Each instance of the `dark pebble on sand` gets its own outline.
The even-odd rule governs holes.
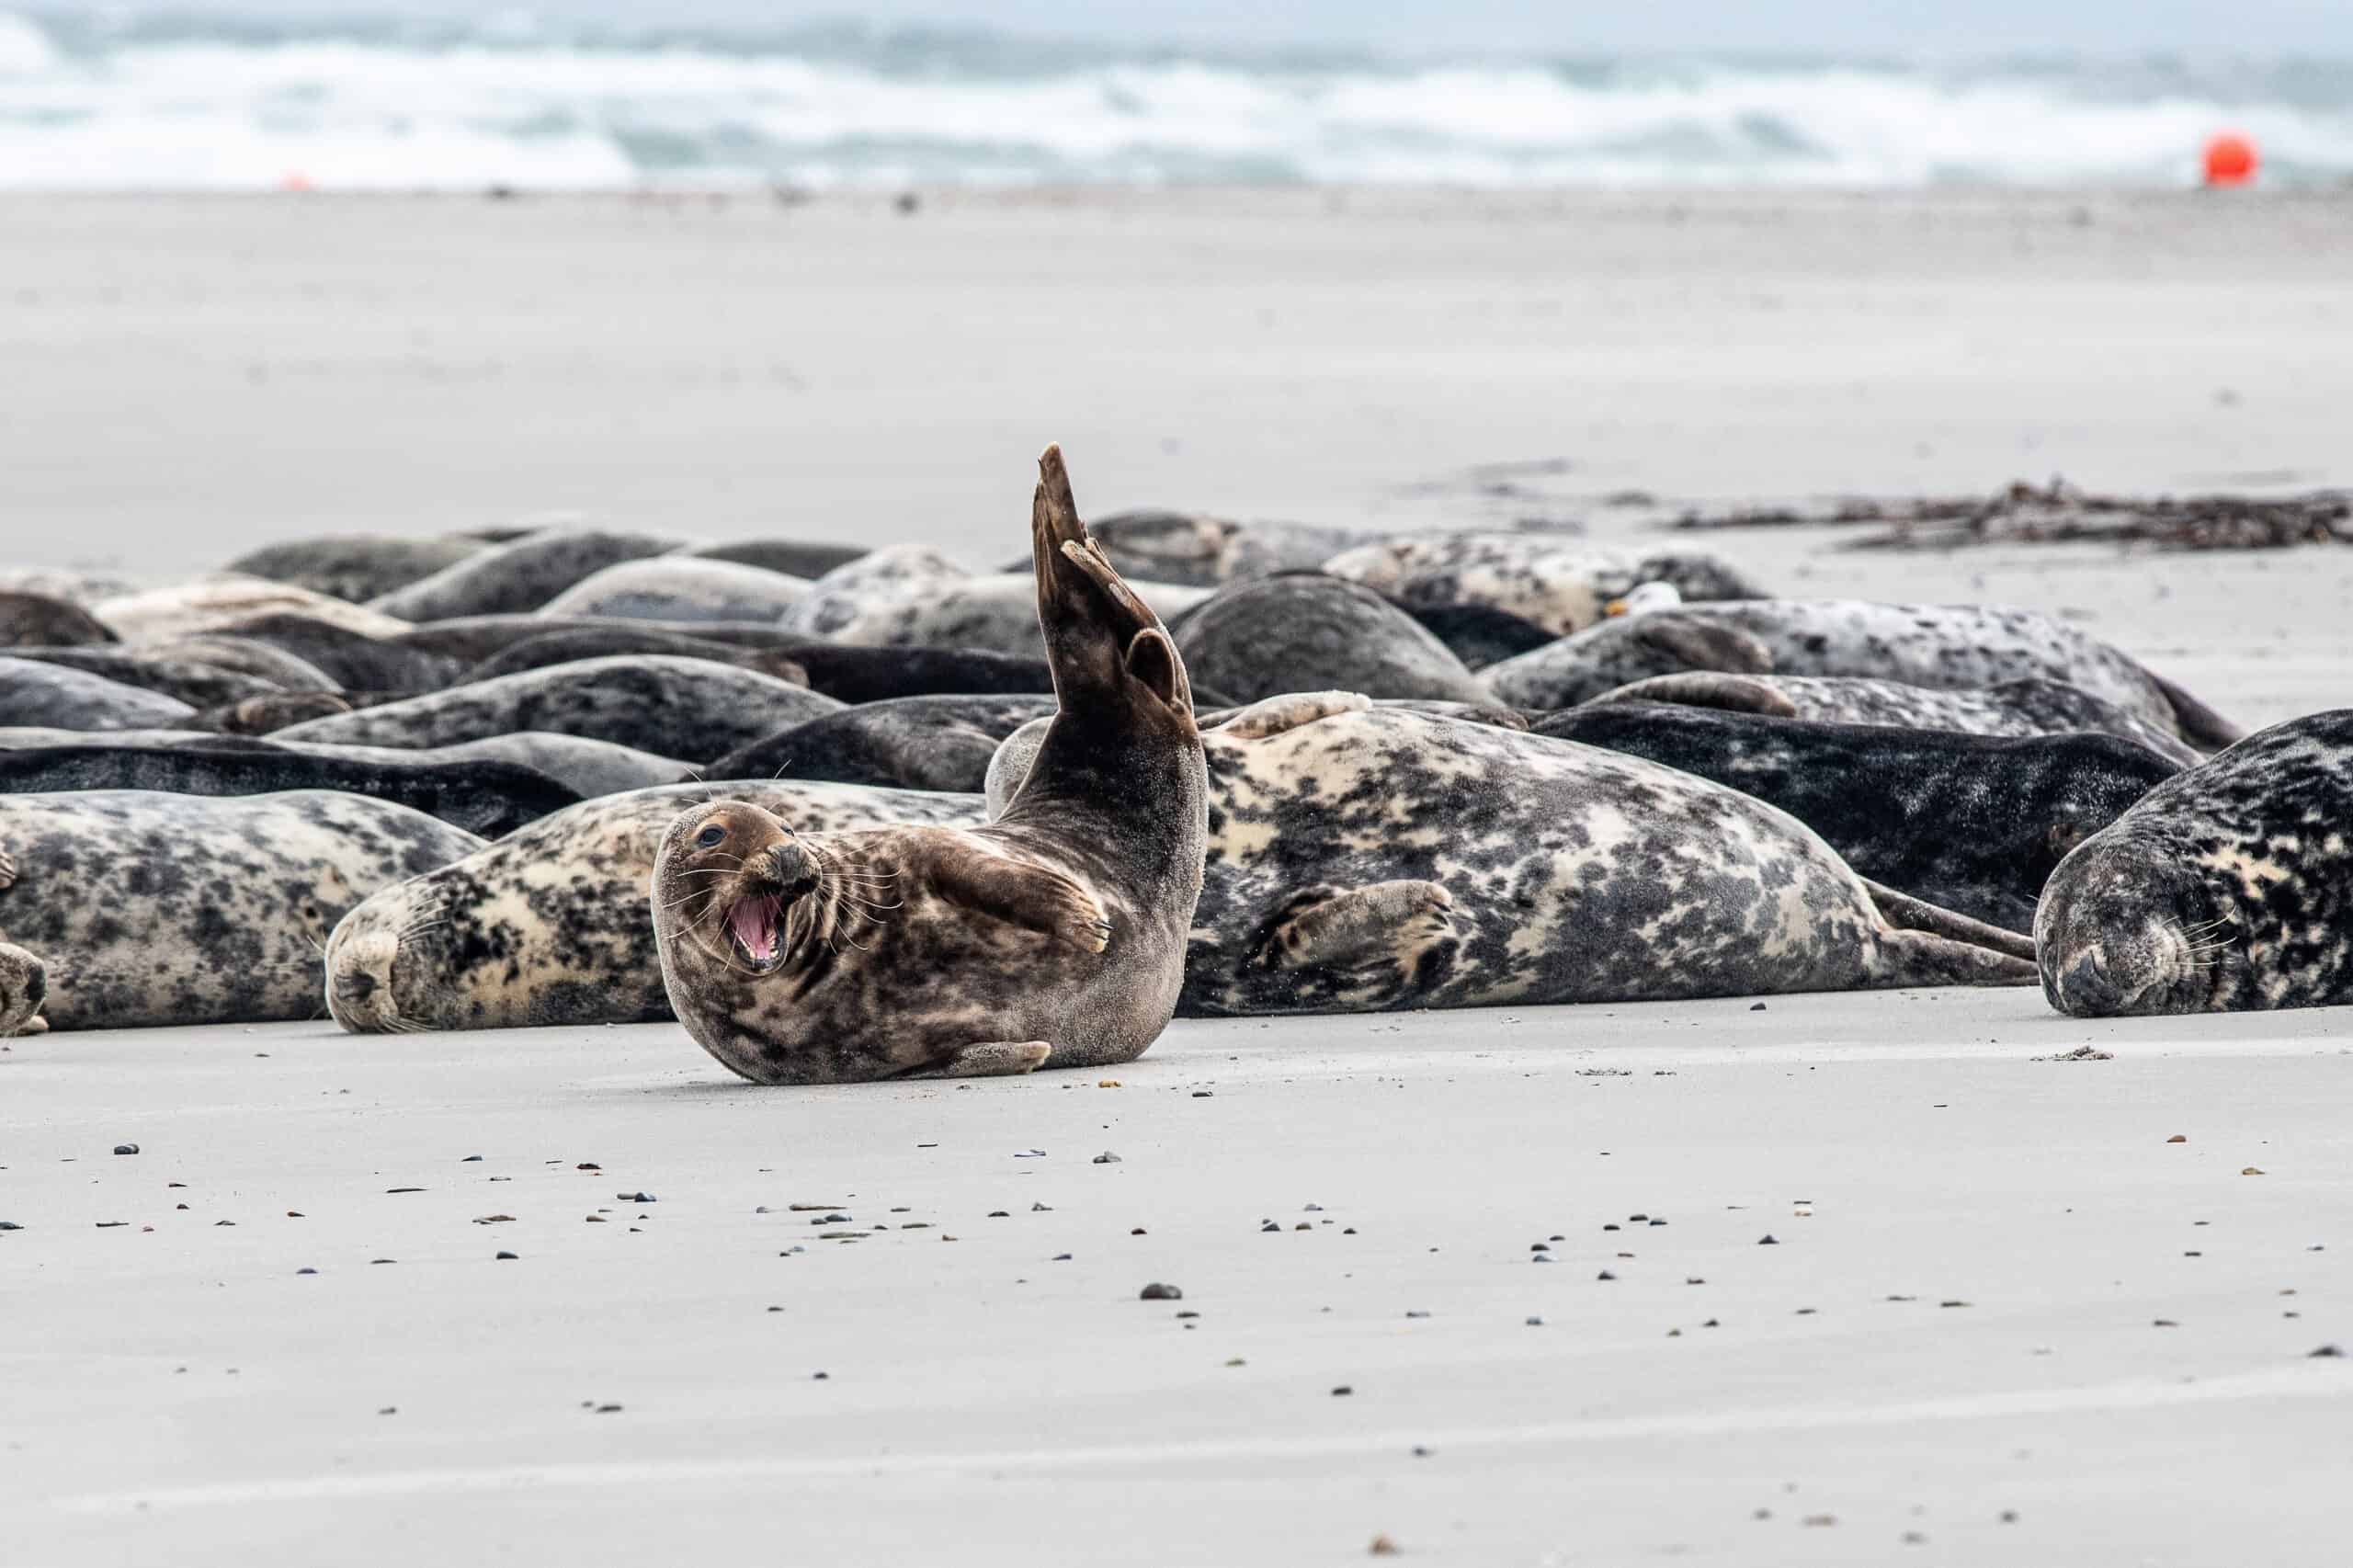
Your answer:
[[[1530,1315],[1524,1320],[1525,1326],[1542,1326],[1543,1319],[1537,1315]]]
[[[1768,1010],[1766,1003],[1759,1002],[1752,1005],[1748,1010],[1755,1011],[1763,1011]]]
[[[829,1381],[831,1374],[822,1369],[813,1374],[813,1381]]]
[[[13,1232],[24,1229],[18,1222],[0,1221],[0,1232]]]
[[[315,1276],[318,1271],[313,1267],[301,1267],[295,1272],[299,1276]]]
[[[1107,1151],[1094,1157],[1090,1163],[1100,1165],[1121,1163],[1121,1157],[1113,1153]]]
[[[426,1190],[420,1187],[404,1187],[386,1189],[387,1195],[415,1193]]]
[[[2323,1345],[2309,1353],[2308,1358],[2343,1358],[2347,1353],[2341,1346],[2332,1343]]]
[[[1775,1236],[1768,1233],[1759,1239],[1757,1245],[1776,1245],[1780,1244]]]
[[[1040,1202],[1033,1202],[1030,1212],[1051,1212],[1051,1207]]]
[[[1333,1388],[1331,1393],[1333,1397],[1344,1397],[1352,1396],[1354,1391],[1351,1385],[1340,1385]]]
[[[1408,1319],[1427,1319],[1432,1315],[1427,1310],[1407,1310],[1404,1315]]]
[[[1617,1278],[1613,1273],[1608,1270],[1601,1270],[1597,1277],[1598,1281],[1612,1281]]]
[[[1149,1301],[1165,1301],[1182,1300],[1183,1293],[1180,1288],[1170,1284],[1153,1282],[1142,1288],[1139,1299]]]
[[[1053,1256],[1052,1261],[1073,1261],[1074,1255],[1067,1253]]]
[[[480,1163],[483,1157],[478,1153],[461,1157],[460,1163]]]
[[[631,1193],[616,1193],[617,1200],[650,1204],[659,1200],[651,1194],[642,1191]],[[847,1220],[848,1216],[835,1216],[840,1220]]]
[[[519,1255],[506,1251],[500,1251],[495,1254],[494,1260],[518,1260]]]
[[[1279,1233],[1283,1228],[1270,1219],[1262,1221],[1261,1233]]]
[[[1199,1090],[1191,1092],[1191,1097],[1214,1097],[1211,1090]]]
[[[114,1146],[112,1152],[117,1156],[140,1154],[140,1146],[134,1142],[125,1142]]]
[[[995,1218],[1001,1218],[1009,1217],[1009,1211],[997,1210],[995,1211],[990,1211],[986,1217]]]
[[[618,1403],[602,1403],[595,1406],[593,1411],[597,1414],[605,1414],[620,1413],[624,1407]]]

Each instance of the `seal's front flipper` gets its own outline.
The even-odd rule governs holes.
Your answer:
[[[1734,674],[1696,672],[1647,677],[1591,699],[1587,706],[1625,703],[1653,702],[1757,714],[1769,717],[1792,718],[1799,714],[1794,702],[1785,694],[1767,683]]]
[[[1899,930],[1928,933],[1974,947],[1988,949],[2033,963],[2037,956],[2033,938],[1915,898],[1865,878],[1862,882],[1884,921]]]
[[[928,881],[931,891],[943,900],[985,916],[1038,932],[1089,952],[1103,952],[1113,931],[1108,915],[1095,896],[1073,879],[1056,871],[985,852],[976,851],[943,856],[931,867]]]
[[[1006,1042],[991,1041],[961,1046],[894,1076],[914,1079],[1017,1075],[1029,1073],[1046,1062],[1052,1049],[1047,1041]]]
[[[1214,726],[1214,733],[1230,739],[1251,740],[1271,737],[1327,717],[1368,710],[1371,705],[1369,697],[1343,690],[1308,693],[1293,693],[1268,698],[1242,708]]]
[[[1396,880],[1348,889],[1322,884],[1299,891],[1283,901],[1255,932],[1246,962],[1260,969],[1361,966],[1372,961],[1394,960],[1408,976],[1429,944],[1452,937],[1452,899],[1442,886],[1427,881]]]
[[[1040,620],[1059,695],[1067,708],[1073,696],[1112,694],[1131,678],[1165,703],[1190,711],[1192,693],[1172,640],[1157,615],[1127,585],[1080,521],[1059,446],[1049,446],[1040,458],[1040,478],[1033,495],[1033,564],[1037,581]]]

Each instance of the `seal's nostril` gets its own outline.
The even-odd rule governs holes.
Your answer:
[[[2121,994],[2097,962],[2096,956],[2087,953],[2063,975],[2060,982],[2060,993],[2068,1011],[2078,1015],[2100,1013],[2113,1009],[2121,1000]]]

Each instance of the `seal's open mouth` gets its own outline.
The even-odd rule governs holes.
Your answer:
[[[771,892],[745,896],[728,907],[724,918],[730,939],[755,972],[765,972],[775,968],[781,959],[781,921],[784,901],[779,893]]]

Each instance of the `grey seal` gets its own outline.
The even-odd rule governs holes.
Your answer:
[[[767,1084],[835,1083],[892,1077],[982,1075],[1126,1062],[1145,1051],[1172,1018],[1184,977],[1188,934],[1201,885],[1206,812],[1202,755],[1183,663],[1161,619],[1120,578],[1081,525],[1058,448],[1041,454],[1032,517],[1035,610],[1055,677],[1057,704],[1019,788],[993,824],[977,828],[901,825],[833,834],[804,833],[750,802],[721,801],[685,812],[665,835],[653,879],[654,918],[665,989],[681,1025],[717,1060],[743,1077]]]
[[[1941,689],[1981,687],[2027,677],[2068,682],[2209,750],[2238,737],[2234,726],[2122,652],[2064,622],[2030,611],[1998,607],[1903,605],[1857,601],[1760,600],[1699,605],[1611,619],[1483,671],[1492,691],[1507,705],[1528,710],[1563,709],[1648,676],[1697,670],[1754,675],[1865,676]]]
[[[1139,580],[1186,586],[1215,587],[1287,570],[1313,570],[1335,554],[1380,537],[1373,529],[1276,521],[1244,522],[1169,508],[1135,508],[1094,519],[1089,529],[1117,567]]]
[[[680,812],[722,795],[756,805],[815,832],[843,831],[889,823],[981,824],[981,798],[782,780],[754,779],[673,785],[607,795],[541,819],[460,858],[379,892],[347,915],[327,943],[327,1006],[337,1023],[355,1033],[653,1021],[670,1017],[650,913],[650,883],[661,836]]]
[[[199,709],[237,701],[279,689],[272,682],[220,666],[193,661],[153,655],[142,650],[110,645],[93,647],[0,647],[0,657],[28,660],[77,670],[157,693]]]
[[[411,538],[362,532],[317,536],[264,546],[227,563],[228,572],[284,583],[345,601],[361,603],[405,586],[486,549],[482,540],[453,535]]]
[[[129,646],[138,657],[198,664],[247,676],[279,691],[331,691],[342,689],[345,684],[321,667],[271,642],[222,631],[142,641]]]
[[[2178,770],[2180,762],[2111,734],[2083,733],[2008,738],[1802,720],[1652,704],[1615,703],[1580,707],[1544,717],[1535,733],[1636,756],[1732,787],[1785,811],[1814,831],[1859,874],[1932,903],[2014,931],[2029,932],[2042,884],[2065,853]]]
[[[1793,676],[1693,673],[1651,677],[1595,697],[1581,708],[1625,704],[1673,704],[1761,716],[2008,737],[2098,732],[2133,742],[2187,767],[2203,756],[2173,732],[2063,681],[2021,678],[1981,688],[1940,689],[1859,676]]]
[[[63,599],[31,593],[0,590],[0,646],[63,648],[91,647],[116,642],[116,634],[81,606]]]
[[[193,719],[198,711],[192,705],[165,695],[81,670],[32,659],[0,656],[0,724],[47,724],[88,731],[176,726]]]
[[[637,533],[556,528],[483,549],[435,573],[368,601],[370,609],[407,623],[535,609],[579,580],[617,562],[665,553],[679,541]]]
[[[1229,585],[1182,617],[1176,636],[1188,670],[1233,702],[1245,704],[1286,691],[1340,688],[1380,698],[1407,698],[1469,702],[1488,701],[1487,689],[1438,638],[1370,590],[1342,579],[1313,573],[1283,573]]]
[[[1182,1012],[1204,1016],[1664,999],[1916,985],[2031,983],[2030,947],[2013,935],[1865,882],[1817,835],[1776,808],[1715,783],[1631,756],[1496,726],[1370,705],[1356,694],[1313,693],[1271,699],[1204,733],[1211,805],[1203,890],[1192,933]],[[1019,781],[1039,731],[1031,725],[1008,739],[992,767],[988,793],[993,805]]]
[[[1483,606],[1507,613],[1563,636],[1601,622],[1609,603],[1645,583],[1671,584],[1686,600],[1737,600],[1768,597],[1751,579],[1717,556],[1698,552],[1670,551],[1639,554],[1595,550],[1577,540],[1530,532],[1464,531],[1419,533],[1381,540],[1336,555],[1324,563],[1326,573],[1358,582],[1409,607]]]
[[[2075,849],[2049,878],[2035,924],[2045,996],[2055,1009],[2074,1017],[2096,1017],[2278,1009],[2353,1004],[2353,709],[2301,717],[2263,730],[2165,783]]]
[[[620,621],[553,631],[513,643],[463,672],[461,682],[471,684],[524,671],[595,658],[657,654],[734,665],[795,685],[808,686],[808,671],[788,651],[727,642]]]
[[[813,583],[807,597],[779,618],[786,631],[867,646],[979,650],[1031,657],[1041,652],[1032,579],[1028,572],[972,575],[928,550],[893,547],[877,551]],[[1131,585],[1173,616],[1209,597],[1211,590],[1140,581]]]
[[[293,613],[272,613],[238,620],[199,642],[203,647],[233,647],[250,659],[256,643],[316,671],[324,679],[304,679],[253,669],[290,689],[432,690],[454,683],[465,667],[465,661],[415,647],[396,639],[370,637]]]
[[[996,747],[1021,724],[1053,714],[1056,701],[1049,695],[904,697],[858,705],[785,729],[711,762],[710,776],[730,778],[784,777],[894,788],[979,794]]]
[[[815,692],[754,672],[699,660],[654,656],[589,660],[520,673],[294,725],[280,732],[287,740],[413,747],[440,745],[528,729],[582,735],[698,762],[725,753],[789,724],[835,710],[840,705]]]
[[[865,547],[806,540],[762,538],[697,546],[678,552],[684,555],[755,566],[805,580],[813,580],[863,557],[870,551]]]
[[[47,967],[36,954],[0,938],[0,1039],[42,1032],[48,1028],[47,1020],[38,1016],[47,994]]]
[[[809,581],[743,563],[665,554],[621,562],[602,569],[572,585],[540,608],[548,615],[600,617],[671,621],[774,620],[809,591]]]
[[[363,607],[292,585],[243,575],[223,574],[108,598],[90,608],[93,615],[125,642],[155,642],[215,631],[253,617],[275,613],[299,614],[369,636],[386,636],[404,629],[404,622]]]
[[[323,790],[225,798],[125,790],[0,796],[0,851],[12,869],[0,871],[0,928],[47,960],[47,1017],[59,1029],[301,1019],[319,1012],[323,942],[345,911],[377,891],[481,848],[482,839],[424,814],[386,801]]]

